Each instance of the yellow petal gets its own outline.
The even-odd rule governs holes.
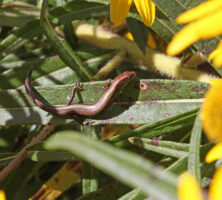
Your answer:
[[[168,45],[166,51],[168,55],[172,55],[172,56],[180,53],[185,49],[191,45],[193,43],[198,40],[198,38],[196,34],[193,34],[193,30],[186,26],[187,27],[185,27],[173,37],[171,41]]]
[[[178,192],[178,200],[202,200],[201,190],[200,189],[196,180],[190,173],[186,172],[179,177]]]
[[[150,0],[134,0],[134,2],[139,13],[143,21],[146,26],[151,26],[154,21],[155,17],[155,4]]]
[[[110,5],[110,18],[111,22],[113,22],[115,26],[117,26],[121,24],[124,20],[128,13],[131,5],[132,4],[132,0],[111,0]]]
[[[214,162],[215,161],[221,158],[222,158],[222,143],[219,143],[213,147],[207,154],[205,158],[205,161],[208,163]]]
[[[220,21],[222,18],[222,9],[219,11],[221,12],[217,12],[210,15],[194,22],[186,26],[179,32],[174,36],[172,40],[169,44],[167,48],[167,53],[170,55],[175,55],[181,52],[189,46],[195,42],[200,39],[209,38],[218,35],[222,33],[222,24]]]
[[[209,192],[209,199],[212,200],[220,200],[222,199],[222,195],[221,191],[222,187],[222,167],[219,167],[216,171],[213,177],[213,181],[210,187]]]
[[[209,60],[213,60],[213,64],[217,67],[222,67],[222,42],[220,42],[216,49],[209,55]]]
[[[6,200],[6,198],[5,194],[3,190],[0,190],[0,200]]]
[[[215,12],[220,11],[218,10],[222,8],[222,1],[220,0],[215,0],[211,1],[208,1],[201,4],[185,12],[179,16],[176,20],[177,23],[186,23],[197,19],[205,16],[212,13],[213,12]]]
[[[211,84],[212,88],[209,89],[205,95],[205,99],[202,105],[200,117],[203,122],[203,128],[209,140],[216,141],[222,141],[222,92],[222,79],[216,79],[212,81],[211,80]]]
[[[210,83],[211,87],[220,87],[220,86],[222,82],[221,81],[222,79],[213,79]]]
[[[156,42],[152,34],[150,32],[148,35],[147,45],[151,48],[156,49],[157,47]]]
[[[130,32],[126,32],[128,33],[124,34],[124,37],[132,41],[134,41],[134,39],[131,33]]]

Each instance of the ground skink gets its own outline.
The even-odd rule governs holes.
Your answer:
[[[25,81],[25,87],[28,94],[32,100],[37,106],[46,111],[54,114],[61,115],[66,115],[75,118],[76,115],[83,116],[94,116],[98,114],[103,111],[106,107],[110,106],[123,88],[135,77],[136,73],[137,72],[134,72],[126,71],[116,77],[106,91],[98,101],[97,103],[93,104],[74,104],[70,105],[72,100],[70,101],[69,101],[68,105],[62,106],[53,106],[45,102],[39,98],[33,90],[31,86],[31,79],[32,69],[31,69]],[[73,94],[71,99],[73,99],[75,92],[76,91],[82,89],[78,86],[73,88]]]

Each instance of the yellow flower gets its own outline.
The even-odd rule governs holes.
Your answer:
[[[110,19],[114,24],[116,26],[120,25],[123,22],[127,15],[130,9],[133,0],[111,0],[110,7]],[[151,26],[155,18],[155,4],[150,0],[134,0],[134,2],[139,13],[143,21],[146,26]]]
[[[3,190],[0,190],[0,200],[6,200],[5,194]]]
[[[209,140],[214,141],[218,141],[222,142],[222,95],[221,90],[222,92],[222,79],[216,79],[212,81],[211,82],[211,89],[209,89],[205,95],[205,99],[202,105],[200,118],[203,122],[203,128],[208,137]]]
[[[189,199],[196,200],[203,200],[203,198],[201,194],[201,190],[198,185],[196,180],[195,179],[190,173],[186,172],[179,177],[178,190],[178,199],[181,200],[191,200]],[[221,187],[222,189],[222,167],[219,167],[215,173],[213,177],[213,180],[209,190],[209,200],[221,200],[222,198]]]
[[[212,81],[211,82],[211,86],[212,86],[205,95],[205,100],[202,105],[200,117],[203,122],[203,128],[209,140],[220,142],[214,146],[207,154],[204,160],[208,163],[212,162],[218,159],[222,158],[222,103],[221,105],[222,99],[222,93],[221,95],[222,87],[222,79],[216,79]]]
[[[186,12],[181,15],[176,19],[177,23],[185,23],[192,22],[187,25],[179,32],[174,36],[172,40],[169,44],[166,52],[170,55],[175,55],[181,52],[195,42],[200,39],[204,39],[213,37],[222,33],[222,25],[221,21],[222,17],[222,0],[209,0],[201,4]],[[219,44],[216,50],[210,55],[210,59],[213,59],[213,63],[217,66],[222,65],[222,54],[221,56],[222,48],[222,44]]]
[[[209,199],[212,200],[221,200],[222,198],[221,187],[222,189],[222,167],[219,167],[215,173],[213,179],[213,181],[210,187],[209,192]]]
[[[221,158],[222,158],[222,142],[221,142],[217,144],[207,153],[207,154],[205,158],[205,161],[208,163],[214,162],[215,161]]]
[[[222,158],[222,102],[222,93],[221,95],[222,87],[222,79],[216,79],[212,81],[211,82],[211,86],[212,86],[207,92],[205,95],[205,99],[202,105],[200,117],[203,123],[203,128],[205,132],[205,133],[210,141],[213,141],[220,142],[214,146],[207,154],[204,160],[208,163],[215,161],[218,159]]]
[[[179,177],[178,190],[178,199],[181,200],[200,200],[202,199],[201,194],[201,189],[200,189],[196,180],[190,173],[186,172]]]

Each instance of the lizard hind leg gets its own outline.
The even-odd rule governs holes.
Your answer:
[[[93,125],[95,122],[92,120],[87,120],[80,117],[82,116],[75,115],[71,115],[71,119],[72,118],[82,125]]]

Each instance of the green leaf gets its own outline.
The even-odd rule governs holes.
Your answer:
[[[39,25],[39,20],[36,19],[29,22],[23,26],[14,31],[10,34],[3,40],[1,41],[0,50],[0,59],[4,57],[9,53],[20,47],[25,44],[28,40],[28,39],[32,39],[34,36],[38,36],[41,32],[40,23]]]
[[[203,99],[196,99],[201,97],[208,87],[208,85],[200,82],[163,80],[141,80],[141,85],[145,85],[150,89],[139,91],[137,88],[139,82],[133,81],[125,87],[119,97],[120,101],[114,104],[97,116],[93,118],[93,124],[105,124],[109,123],[114,124],[122,124],[126,123],[131,124],[139,124],[152,123],[161,120],[166,120],[170,117],[178,117],[178,115],[182,114],[194,109],[198,109]],[[66,118],[68,117],[50,115],[36,106],[27,95],[24,89],[18,89],[16,90],[12,90],[0,91],[0,116],[1,114],[0,125],[11,124],[45,124],[49,123],[56,124],[62,124],[71,123],[74,121]],[[41,98],[53,105],[67,105],[67,96],[70,96],[73,85],[58,85],[56,86],[48,86],[36,87],[37,92],[40,94]],[[89,82],[83,84],[83,90],[75,99],[73,103],[80,103],[91,104],[97,102],[104,92],[103,85],[104,87],[105,81],[101,82]]]
[[[155,167],[147,160],[133,153],[113,147],[100,141],[93,140],[88,137],[84,136],[73,131],[63,131],[49,138],[45,145],[45,149],[57,149],[66,150],[71,152],[90,163],[101,170],[113,176],[117,179],[131,186],[135,187],[139,187],[147,194],[155,197],[159,199],[169,200],[177,199],[176,190],[176,180],[174,176],[170,174],[164,172],[156,166]]]
[[[108,12],[107,6],[100,5],[93,3],[86,3],[85,1],[81,1],[81,4],[79,0],[77,1],[73,1],[62,6],[50,10],[49,13],[53,21],[58,24],[63,24],[69,22],[70,22],[75,19],[85,19],[86,17],[90,17],[94,15],[99,16],[103,14],[107,14]],[[8,54],[8,53],[13,51],[17,49],[26,43],[31,39],[36,36],[40,35],[41,32],[40,21],[41,20],[37,19],[32,20],[29,16],[28,21],[29,22],[22,22],[25,23],[25,24],[14,31],[1,41],[0,50],[0,58],[2,58]],[[13,18],[13,24],[15,20]],[[59,17],[60,18],[55,18],[55,17]],[[61,15],[61,11],[62,9],[62,13]]]
[[[58,25],[65,24],[63,23],[71,22],[76,19],[86,19],[92,17],[98,17],[104,15],[108,15],[109,11],[108,6],[96,3],[83,1],[75,0],[77,1],[73,1],[59,8],[55,8],[55,9],[50,11],[50,15],[54,17],[52,20],[52,22]]]
[[[47,17],[47,9],[48,1],[46,0],[44,2],[43,0],[42,6],[40,22],[42,27],[50,41],[51,41],[54,48],[56,50],[60,57],[64,62],[66,64],[73,69],[80,78],[82,80],[90,80],[92,77],[91,73],[87,67],[83,64],[82,60],[78,57],[76,53],[69,45],[65,40],[64,38],[60,38],[53,28],[48,18]]]
[[[178,174],[186,169],[187,163],[187,161],[188,155],[184,157],[182,157],[175,162],[166,169],[166,171],[176,173]],[[120,200],[138,200],[145,199],[146,197],[144,193],[140,188],[137,188],[129,192],[119,199]]]
[[[107,141],[120,147],[125,147],[129,145],[128,138],[134,136],[138,136],[142,137],[151,138],[167,133],[175,131],[179,131],[181,129],[185,129],[191,125],[192,123],[193,125],[193,120],[196,115],[196,113],[198,109],[196,109],[183,113],[164,119],[145,125],[141,126],[140,127],[126,133],[112,137]]]
[[[1,138],[0,139],[0,148],[8,147],[9,145],[7,141],[5,139]]]
[[[185,149],[189,148],[188,144],[177,143],[175,142],[165,141],[161,141],[157,139],[150,139],[134,137],[132,137],[128,139],[130,143],[143,148],[147,150],[159,153],[165,155],[174,157],[179,158],[186,156],[188,153],[182,149],[186,148]]]
[[[170,170],[168,171],[178,174],[182,173],[183,171],[187,170],[188,161],[188,157],[189,155],[186,156],[179,159],[174,163],[166,170]],[[208,143],[208,144],[201,146],[200,149],[201,162],[203,163],[204,161],[204,159],[207,153],[213,145],[212,143]]]
[[[179,175],[180,174],[186,170],[187,168],[188,155],[187,155],[183,157],[182,157],[175,162],[166,169],[167,172],[171,172]],[[127,193],[118,200],[138,200],[145,199],[146,197],[146,196],[142,190],[138,188],[135,189]],[[202,162],[201,169],[201,173],[205,175],[205,176],[209,176],[215,171],[214,167],[216,166],[212,165],[214,166],[204,163],[206,162]],[[204,158],[206,154],[213,145],[212,142],[211,144],[207,144],[202,146],[201,149],[201,157]]]
[[[87,162],[83,161],[82,164],[82,195],[93,192],[98,190],[99,183],[98,176],[99,172],[97,169]],[[102,130],[97,126],[98,127],[88,126],[81,126],[81,130],[83,134],[93,139],[99,139],[98,135],[100,134],[100,130]]]
[[[190,148],[188,160],[188,171],[194,175],[199,183],[200,183],[201,178],[200,171],[200,149],[201,139],[202,129],[202,125],[199,114],[198,114],[195,120],[194,126],[193,129],[190,140]]]
[[[133,190],[125,194],[125,195],[118,199],[119,200],[145,200],[147,197],[146,193],[145,195],[144,192],[139,188],[137,188]]]
[[[0,26],[7,26],[11,27],[18,26],[22,26],[34,19],[38,18],[39,16],[39,9],[34,8],[32,9],[26,9],[20,8],[19,11],[14,8],[1,8],[0,11]]]
[[[129,30],[132,34],[135,41],[145,56],[146,52],[146,50],[148,35],[148,28],[141,22],[131,17],[128,17],[127,20],[128,28]]]
[[[65,68],[66,66],[62,60],[57,56],[51,56],[53,57],[49,57],[46,59],[36,59],[37,62],[32,66],[36,66],[34,71],[33,74],[33,78],[35,79],[41,76],[42,78],[38,81],[42,83],[43,83],[42,79],[46,75],[45,79],[47,79],[43,82],[50,82],[54,84],[61,84],[62,78],[66,75],[65,71],[66,72]],[[0,74],[0,88],[3,89],[7,89],[16,88],[24,84],[24,81],[27,76],[30,67],[31,66],[26,64],[21,67],[16,68],[12,70],[7,71],[3,74]],[[60,77],[53,77],[52,73],[57,71],[61,72],[60,73]]]
[[[11,55],[0,61],[0,66],[9,68],[14,65],[17,67],[4,71],[4,74],[0,74],[0,89],[13,89],[22,86],[27,75],[29,70],[30,66],[36,66],[32,76],[34,80],[32,83],[40,85],[46,85],[65,84],[74,82],[79,81],[79,79],[74,71],[65,65],[65,63],[56,55],[50,57],[49,58],[47,54],[46,57],[41,56],[41,58],[35,58],[40,57],[33,52],[31,53],[37,56],[33,59],[29,59],[25,60],[17,57],[21,56],[17,54],[15,55]],[[87,50],[81,49],[76,53],[82,58],[85,59],[84,64],[93,71],[97,71],[98,67],[107,61],[113,54],[112,52],[102,51],[103,50],[98,51],[97,49],[93,48],[88,48]],[[17,66],[21,64],[21,66]]]
[[[70,153],[66,152],[56,152],[40,151],[28,151],[28,159],[29,157],[32,161],[41,162],[48,162],[57,161],[61,161],[80,160],[77,157]]]
[[[107,5],[110,4],[110,0],[85,0],[88,2],[95,2]]]

